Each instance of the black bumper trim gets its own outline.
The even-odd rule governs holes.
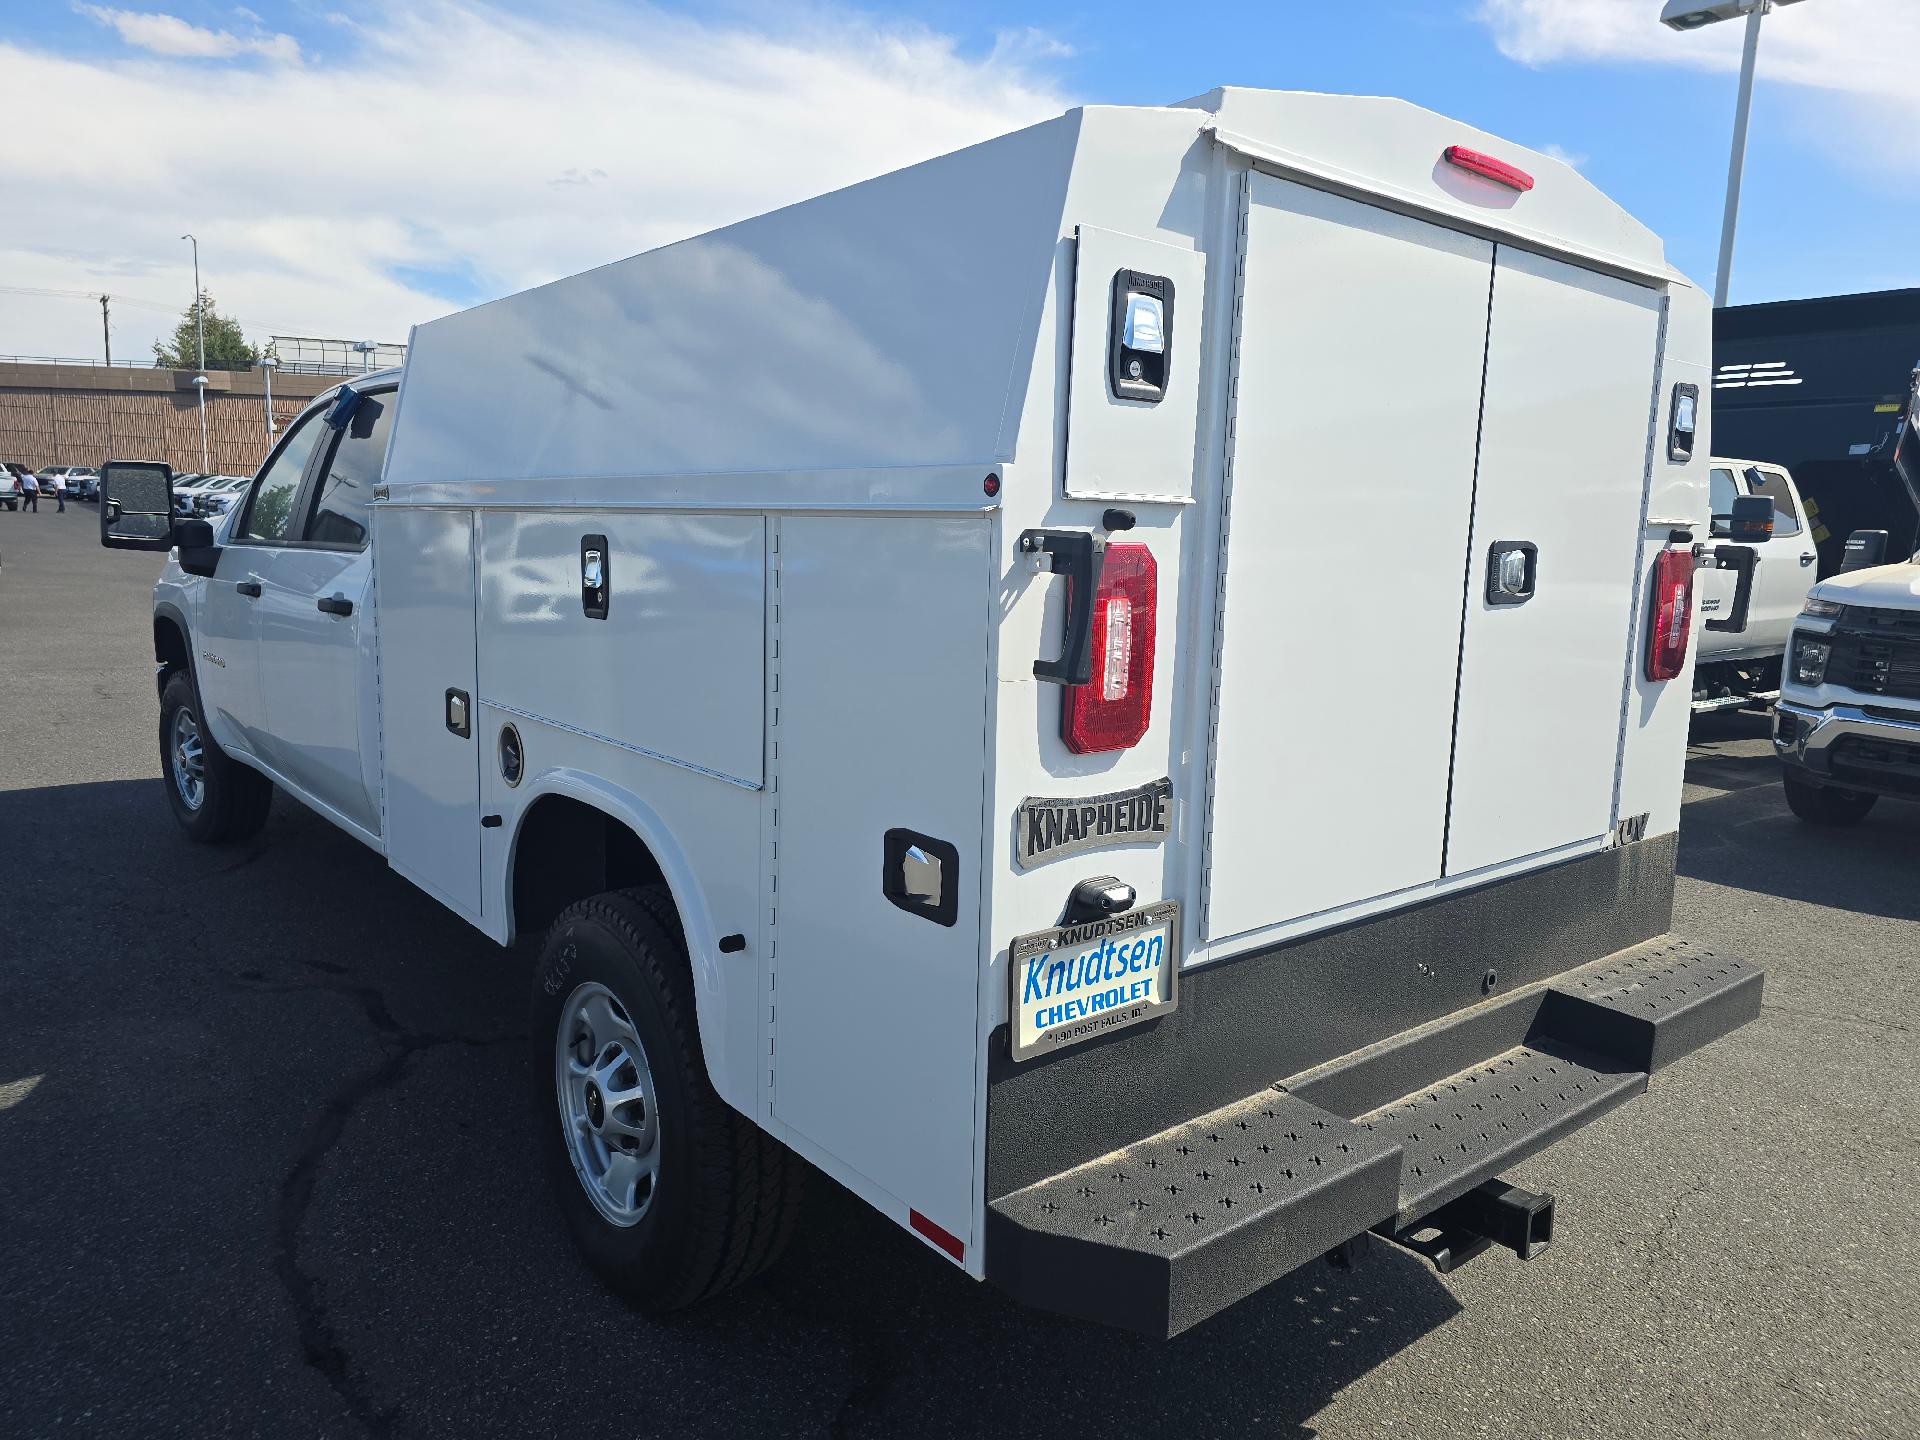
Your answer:
[[[1764,977],[1756,967],[1668,940],[1621,952],[1523,995],[1425,1026],[998,1198],[987,1210],[987,1277],[1026,1303],[1158,1336],[1177,1334],[1335,1246],[1372,1228],[1401,1229],[1645,1089],[1651,1073],[1758,1015]],[[1463,1039],[1493,1048],[1483,1059],[1406,1091],[1407,1071],[1456,1052]],[[1381,1086],[1397,1087],[1383,1104]]]

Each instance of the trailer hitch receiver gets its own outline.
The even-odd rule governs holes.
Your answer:
[[[1486,1181],[1411,1225],[1398,1229],[1382,1229],[1386,1238],[1429,1259],[1440,1273],[1449,1273],[1497,1244],[1511,1250],[1523,1260],[1531,1259],[1551,1244],[1555,1204],[1553,1194],[1536,1194],[1497,1179]]]

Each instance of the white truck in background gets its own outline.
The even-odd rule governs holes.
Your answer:
[[[1809,519],[1791,475],[1784,466],[1715,457],[1709,462],[1710,539],[1732,539],[1735,502],[1743,496],[1763,496],[1773,503],[1768,533],[1742,536],[1742,546],[1753,553],[1750,572],[1710,566],[1700,574],[1700,635],[1693,682],[1695,714],[1768,705],[1779,697],[1782,666],[1794,620],[1816,576],[1817,555]]]
[[[1800,818],[1817,824],[1850,825],[1862,820],[1882,797],[1920,802],[1920,554],[1896,564],[1880,565],[1888,537],[1886,531],[1856,531],[1847,540],[1842,570],[1813,588],[1797,621],[1773,732],[1789,806]]]
[[[808,1164],[823,1169],[961,1270],[1039,1306],[1167,1336],[1370,1231],[1451,1267],[1498,1243],[1529,1257],[1551,1238],[1553,1199],[1502,1183],[1500,1172],[1645,1089],[1653,1072],[1759,1013],[1760,972],[1668,934],[1695,645],[1695,570],[1708,546],[1709,306],[1650,234],[1569,167],[1399,101],[1223,89],[1174,107],[1094,107],[783,210],[418,327],[403,372],[347,382],[292,424],[219,539],[205,521],[171,519],[165,466],[107,468],[103,542],[172,551],[154,595],[165,792],[189,835],[212,842],[257,830],[277,784],[499,943],[543,934],[529,1005],[533,1082],[559,1205],[581,1250],[608,1282],[653,1310],[685,1305],[750,1276],[779,1250]]]

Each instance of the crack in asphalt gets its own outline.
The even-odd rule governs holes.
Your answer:
[[[415,1056],[429,1050],[456,1045],[481,1048],[521,1042],[522,1036],[471,1036],[410,1031],[398,1022],[382,994],[373,987],[328,980],[299,983],[270,983],[258,969],[226,977],[239,989],[268,994],[315,992],[337,994],[354,1002],[388,1054],[378,1066],[340,1085],[324,1100],[280,1186],[276,1207],[274,1268],[293,1310],[305,1362],[325,1379],[366,1433],[377,1438],[391,1435],[403,1409],[399,1404],[381,1408],[356,1371],[346,1347],[328,1317],[319,1279],[300,1265],[300,1241],[324,1163],[354,1115],[370,1100],[398,1082]],[[331,976],[348,976],[347,968],[316,961],[298,961],[304,967]]]
[[[1912,1034],[1912,1026],[1863,1014],[1837,1014],[1783,1003],[1763,1002],[1762,1011],[1776,1011],[1782,1014],[1825,1021],[1832,1023],[1857,1025],[1872,1029],[1883,1030],[1898,1034]]]

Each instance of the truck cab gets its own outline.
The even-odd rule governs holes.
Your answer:
[[[1862,820],[1882,797],[1920,802],[1920,554],[1902,562],[1845,570],[1814,586],[1795,622],[1781,697],[1775,711],[1773,737],[1790,806],[1801,819],[1817,824],[1848,825]],[[1858,533],[1848,541],[1850,552],[1863,543]]]
[[[200,772],[184,764],[169,792],[189,829],[211,823],[196,807],[205,803],[206,742],[368,843],[379,842],[379,737],[374,656],[369,505],[391,431],[398,373],[390,371],[361,377],[318,396],[287,427],[225,520],[215,564],[188,569],[178,558],[164,569],[155,594],[154,623],[162,689],[174,672],[193,676],[202,708],[185,722],[197,733],[175,740],[198,759]]]
[[[1817,554],[1804,505],[1790,473],[1783,466],[1715,457],[1709,471],[1710,537],[1716,541],[1731,539],[1734,502],[1742,496],[1765,496],[1773,502],[1772,532],[1765,538],[1743,542],[1754,550],[1746,611],[1738,628],[1722,628],[1735,613],[1740,583],[1732,569],[1704,569],[1700,578],[1702,628],[1695,668],[1693,711],[1697,714],[1770,703],[1779,695],[1781,666],[1794,620],[1815,577]]]

